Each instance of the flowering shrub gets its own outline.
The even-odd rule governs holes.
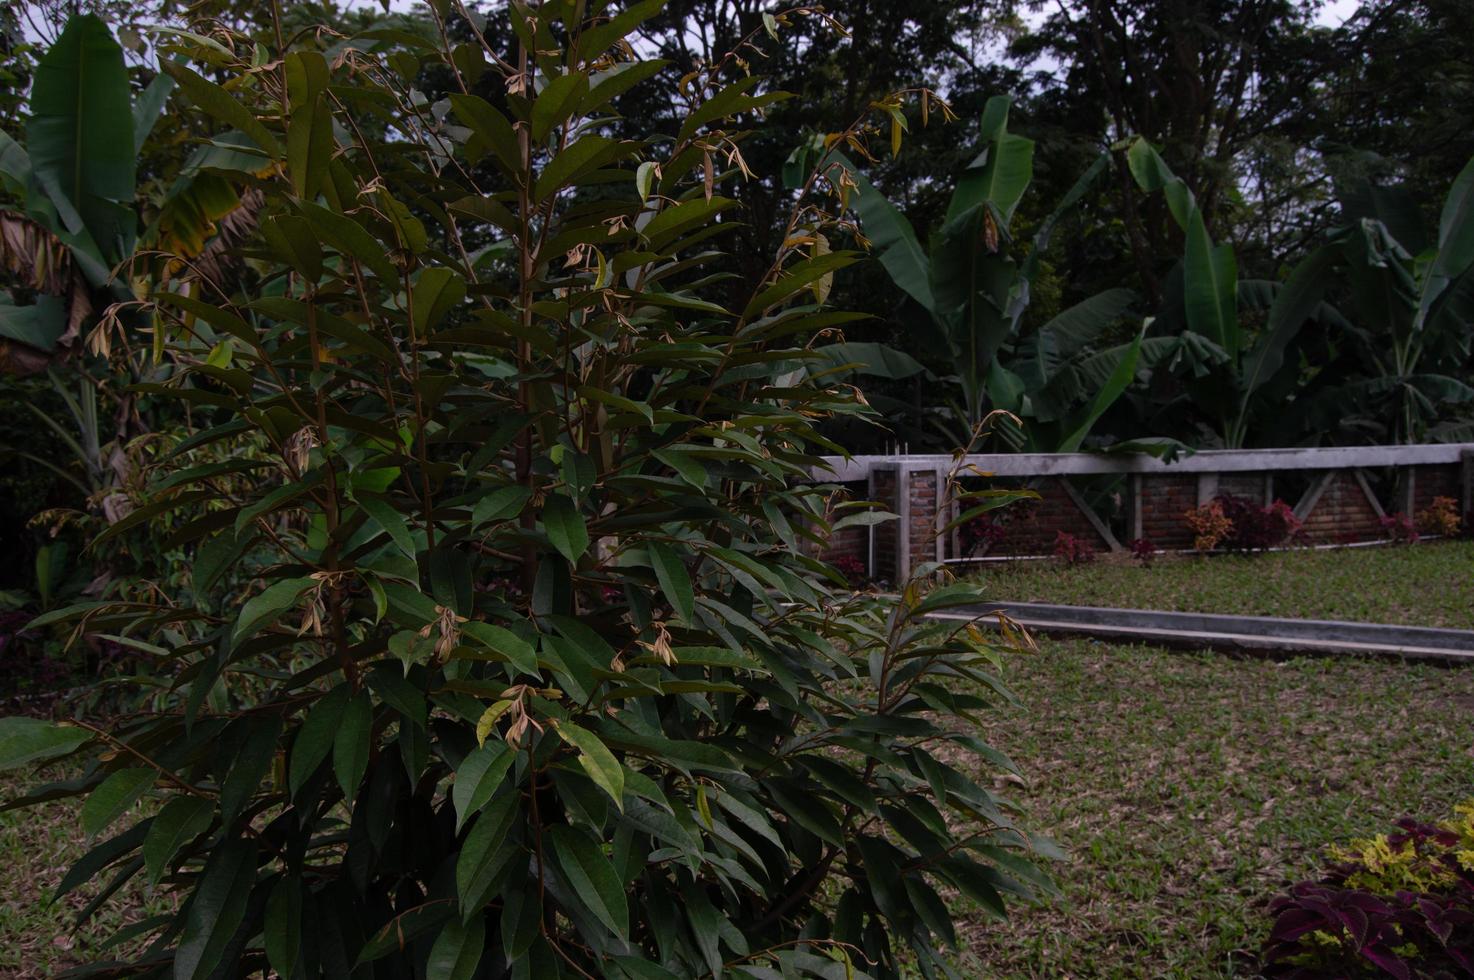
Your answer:
[[[1461,522],[1457,507],[1457,503],[1452,497],[1439,496],[1434,498],[1429,507],[1417,512],[1414,519],[1415,526],[1418,532],[1425,535],[1433,535],[1452,538],[1460,532]]]
[[[1092,562],[1095,557],[1094,549],[1087,539],[1060,530],[1057,535],[1054,547],[1054,553],[1064,564],[1072,566]]]
[[[1265,974],[1272,977],[1318,978],[1361,976],[1474,976],[1474,800],[1456,806],[1454,819],[1434,825],[1402,819],[1397,832],[1353,841],[1349,847],[1331,848],[1334,863],[1320,882],[1301,882],[1269,905],[1275,921],[1264,950]]]
[[[1129,542],[1129,547],[1132,558],[1144,567],[1151,567],[1159,550],[1151,539],[1144,537],[1134,539]]]
[[[1286,502],[1278,499],[1268,506],[1261,506],[1250,498],[1225,493],[1215,498],[1232,527],[1221,543],[1227,550],[1242,552],[1264,551],[1297,540],[1303,533],[1303,524]]]
[[[1194,549],[1200,552],[1212,551],[1233,531],[1233,523],[1225,514],[1220,500],[1216,499],[1187,511],[1184,516],[1186,524],[1194,535]]]
[[[1420,536],[1413,522],[1405,513],[1399,511],[1382,517],[1380,523],[1385,537],[1395,544],[1411,544],[1416,542]]]

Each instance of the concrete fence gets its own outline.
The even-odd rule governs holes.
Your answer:
[[[1344,545],[1384,539],[1383,517],[1391,513],[1416,514],[1439,496],[1454,498],[1465,515],[1474,504],[1474,443],[1429,445],[1202,451],[1169,463],[1148,455],[1087,453],[972,455],[961,461],[941,455],[826,457],[827,471],[814,473],[817,480],[842,484],[853,499],[874,501],[901,519],[872,526],[845,528],[832,537],[825,555],[858,560],[873,578],[901,582],[920,562],[964,560],[959,531],[942,532],[960,511],[948,474],[962,487],[1032,488],[1041,499],[1017,513],[1004,538],[986,557],[1048,555],[1060,531],[1085,539],[1100,551],[1120,551],[1132,539],[1145,538],[1164,551],[1190,548],[1193,536],[1184,519],[1187,511],[1225,492],[1269,503],[1280,498],[1292,504],[1313,544]]]

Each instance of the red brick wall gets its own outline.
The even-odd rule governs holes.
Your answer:
[[[1313,544],[1344,544],[1356,542],[1380,540],[1385,537],[1379,518],[1352,471],[1338,471],[1304,518],[1305,531]]]
[[[1172,551],[1192,547],[1193,535],[1185,522],[1185,513],[1197,505],[1197,476],[1190,474],[1161,476],[1148,474],[1141,477],[1141,515],[1142,535],[1160,549]]]
[[[910,563],[913,570],[918,564],[936,560],[938,493],[937,473],[933,470],[912,472],[908,476],[909,512],[909,551]]]
[[[1250,499],[1262,504],[1268,502],[1264,500],[1265,473],[1226,473],[1220,475],[1216,495],[1229,494]]]
[[[1032,487],[1041,497],[1038,501],[1024,502],[1014,506],[1015,515],[1000,546],[988,553],[995,555],[1044,555],[1053,553],[1058,533],[1065,532],[1087,540],[1097,552],[1109,551],[1109,545],[1055,478],[1045,478]]]
[[[1435,497],[1443,496],[1452,498],[1458,508],[1461,492],[1461,469],[1460,464],[1412,466],[1414,477],[1414,513],[1429,507]]]

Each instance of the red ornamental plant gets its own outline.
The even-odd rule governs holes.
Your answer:
[[[1095,560],[1095,553],[1093,547],[1087,539],[1060,530],[1057,535],[1054,547],[1054,555],[1068,566],[1074,566],[1091,562]]]
[[[1417,542],[1419,538],[1419,533],[1413,521],[1404,513],[1400,511],[1381,517],[1380,522],[1385,537],[1393,543],[1398,544],[1412,544]]]
[[[1284,500],[1276,500],[1268,506],[1262,506],[1249,498],[1231,494],[1221,494],[1216,500],[1232,527],[1221,543],[1227,550],[1241,552],[1264,551],[1293,542],[1302,534],[1303,524]]]
[[[1129,547],[1132,558],[1144,567],[1150,567],[1154,562],[1159,550],[1150,538],[1142,537],[1134,539],[1129,542]]]

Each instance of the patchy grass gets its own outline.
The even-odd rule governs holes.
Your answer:
[[[1053,560],[1002,563],[980,570],[976,576],[988,598],[1095,606],[1347,620],[1467,629],[1474,629],[1474,541],[1426,542],[1411,546],[1277,552],[1248,557],[1227,555],[1204,559],[1194,556],[1160,556],[1152,567],[1144,568],[1117,556],[1069,568]]]
[[[70,865],[90,848],[78,822],[79,800],[53,802],[22,810],[0,813],[0,943],[0,975],[9,978],[52,978],[70,966],[111,957],[102,945],[121,927],[172,908],[171,900],[146,887],[141,873],[128,883],[83,926],[76,928],[76,916],[102,889],[109,876],[80,888],[54,903],[51,898]],[[26,771],[0,775],[0,801],[15,798],[40,781]],[[121,819],[113,830],[128,826]]]
[[[1054,869],[1065,895],[1047,907],[1017,908],[1007,924],[965,911],[963,975],[999,977],[1217,977],[1249,974],[1268,925],[1265,903],[1292,881],[1315,873],[1327,844],[1380,831],[1401,814],[1442,817],[1456,800],[1474,796],[1474,672],[1359,659],[1268,661],[1051,639],[1012,665],[1009,681],[1026,706],[992,715],[984,737],[1012,756],[1029,782],[1024,788],[1001,782],[997,790],[1022,804],[1034,829],[1054,836],[1072,855]]]

